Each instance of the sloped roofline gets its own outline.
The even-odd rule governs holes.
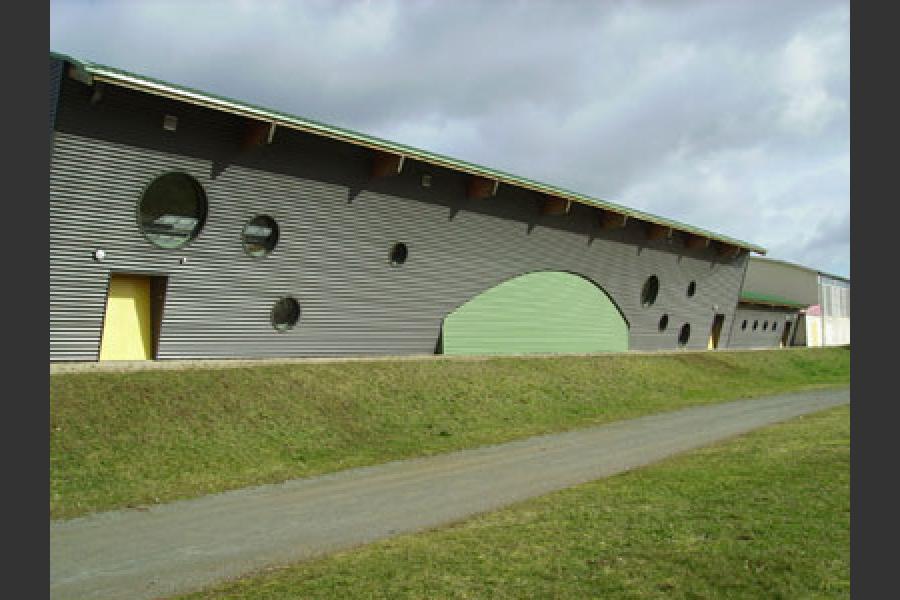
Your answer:
[[[813,268],[803,265],[780,259],[768,257],[760,257],[754,256],[750,258],[761,263],[772,263],[794,268],[816,274],[820,272]]]
[[[755,261],[780,264],[786,266],[792,267],[822,276],[850,283],[850,278],[843,276],[825,272],[814,268],[784,260],[767,257],[762,257],[752,256],[751,259]]]
[[[49,56],[70,63],[69,76],[88,84],[102,82],[233,114],[283,127],[348,143],[496,181],[502,184],[527,189],[660,226],[761,254],[767,253],[764,247],[683,223],[547,184],[454,158],[282,112],[144,76],[51,51]]]

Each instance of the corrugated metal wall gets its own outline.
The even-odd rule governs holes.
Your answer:
[[[808,346],[807,333],[807,317],[802,314],[798,314],[794,327],[795,331],[793,335],[793,346]]]
[[[50,129],[52,133],[55,124],[58,101],[60,83],[63,67],[63,61],[51,57],[49,67],[49,81]]]
[[[743,288],[744,292],[747,292],[787,299],[799,304],[812,305],[818,302],[818,279],[816,271],[799,266],[758,257],[754,257],[749,260]]]
[[[247,153],[240,150],[242,119],[108,86],[101,101],[91,105],[89,87],[64,77],[51,168],[51,361],[97,359],[109,272],[168,275],[168,286],[158,349],[159,359],[426,353],[434,352],[444,316],[478,294],[517,275],[537,271],[567,271],[580,274],[602,286],[629,320],[631,349],[677,348],[678,329],[687,321],[692,327],[691,348],[705,348],[714,312],[726,313],[724,331],[728,333],[747,257],[717,259],[713,250],[687,250],[679,239],[648,241],[636,223],[618,231],[601,231],[591,210],[577,205],[568,216],[539,215],[539,195],[502,186],[495,199],[466,200],[464,176],[413,162],[398,176],[369,182],[369,156],[366,150],[280,129],[272,144]],[[172,169],[190,173],[204,186],[210,204],[202,234],[181,250],[162,250],[146,241],[137,226],[137,203],[145,186],[155,177]],[[262,213],[277,219],[281,238],[273,254],[257,259],[243,253],[240,234],[245,222]],[[269,322],[273,302],[286,294],[298,298],[303,310],[299,326],[287,333],[275,333]],[[640,305],[641,286],[651,273],[660,278],[657,302],[648,309]],[[389,265],[389,249],[396,240],[407,243],[410,257],[400,268]],[[161,128],[164,114],[178,116],[178,130],[172,133]],[[669,328],[661,334],[656,327],[662,314],[669,314]],[[689,299],[685,292],[690,281],[697,281],[697,294]],[[432,187],[421,187],[421,174],[432,174]],[[104,262],[92,260],[95,248],[107,252]]]
[[[847,345],[851,343],[850,336],[850,317],[830,317],[826,316],[824,319],[824,345],[828,346],[837,345]]]
[[[542,272],[526,274],[505,282],[480,294],[445,318],[442,335],[443,352],[447,354],[501,354],[579,352],[620,352],[628,349],[628,326],[618,309],[598,286],[582,277],[568,273]]]
[[[730,347],[737,348],[776,348],[780,345],[785,325],[795,329],[799,310],[794,310],[760,307],[740,304],[735,313],[731,335]],[[758,321],[758,327],[754,331],[753,324]],[[747,321],[747,328],[743,329],[743,321]],[[768,321],[768,326],[764,331],[763,324]],[[777,323],[777,327],[774,331],[772,327],[773,323]]]

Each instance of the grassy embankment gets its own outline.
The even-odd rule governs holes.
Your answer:
[[[850,411],[844,406],[776,425],[644,468],[541,497],[443,529],[395,538],[325,558],[236,581],[206,592],[187,596],[194,600],[320,598],[564,598],[739,599],[850,598]]]
[[[152,370],[142,372],[55,374],[50,381],[51,518],[68,518],[94,511],[161,502],[402,458],[429,455],[532,435],[594,425],[689,406],[813,387],[847,384],[850,378],[850,349],[835,348],[776,351],[540,358],[499,358],[487,360],[403,361],[285,365],[226,369]]]

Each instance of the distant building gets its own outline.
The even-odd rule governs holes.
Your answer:
[[[760,257],[750,257],[740,294],[731,336],[731,347],[756,348],[795,346],[849,345],[849,279],[822,273],[814,269],[785,261]]]
[[[807,310],[805,316],[806,340],[808,346],[825,346],[850,345],[850,280],[840,276],[818,272],[817,289],[818,296],[817,303]]]
[[[818,300],[817,271],[803,266],[779,260],[751,257],[748,264],[732,326],[731,347],[742,348],[767,348],[803,345],[798,339],[798,322],[803,311]]]

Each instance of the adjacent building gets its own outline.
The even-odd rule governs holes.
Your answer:
[[[806,332],[801,319],[804,311],[818,300],[818,272],[813,269],[784,261],[752,256],[748,261],[747,268],[732,326],[731,347],[740,348],[768,348],[804,345],[801,339]]]
[[[778,304],[738,303],[749,254],[766,252],[759,246],[710,231],[478,165],[51,52],[50,59],[50,361],[174,359],[440,353],[457,354],[612,351],[774,345],[794,313]],[[756,336],[743,325],[765,312],[773,325]]]
[[[808,346],[825,346],[850,345],[850,279],[835,275],[817,272],[817,303],[807,310],[804,317],[806,332],[806,341]]]
[[[765,348],[793,346],[817,346],[848,345],[850,341],[850,312],[849,279],[785,261],[753,256],[749,260],[732,327],[731,348]]]

